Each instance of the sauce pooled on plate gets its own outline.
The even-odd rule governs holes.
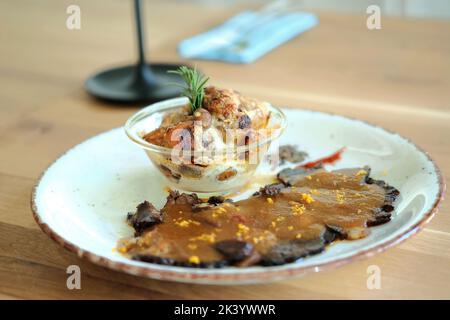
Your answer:
[[[135,214],[129,214],[128,220],[137,233],[135,238],[123,240],[118,244],[119,251],[136,260],[171,265],[198,267],[248,266],[253,265],[277,265],[291,262],[303,257],[323,251],[325,245],[337,239],[358,239],[367,236],[369,232],[368,227],[388,222],[394,208],[392,205],[399,194],[398,190],[382,182],[369,177],[370,168],[348,169],[329,172],[317,167],[309,169],[302,168],[282,170],[278,175],[279,183],[268,185],[262,188],[250,198],[235,202],[219,197],[211,197],[207,201],[199,199],[196,194],[180,194],[175,191],[171,192],[164,207],[160,211],[148,202],[140,204]]]

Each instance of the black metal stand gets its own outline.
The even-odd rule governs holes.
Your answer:
[[[125,66],[107,70],[98,73],[92,76],[86,81],[85,86],[86,90],[92,95],[98,98],[110,101],[123,103],[144,102],[153,102],[179,96],[181,92],[181,88],[167,84],[175,82],[182,84],[182,80],[178,75],[167,73],[167,71],[176,69],[181,65],[171,64],[147,64],[145,56],[143,26],[142,19],[141,0],[134,0],[136,27],[139,59],[136,65]]]

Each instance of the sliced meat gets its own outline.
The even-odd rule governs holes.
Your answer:
[[[179,191],[175,190],[171,190],[168,197],[167,198],[166,206],[172,204],[185,204],[194,205],[199,204],[203,202],[200,198],[198,198],[197,194],[191,193],[192,194],[181,193],[180,195]]]
[[[306,152],[298,150],[298,147],[294,145],[284,145],[279,147],[279,154],[280,164],[283,164],[287,162],[294,163],[299,163],[305,160],[305,159],[308,155]]]
[[[146,230],[158,224],[163,222],[163,217],[160,211],[155,208],[152,204],[147,201],[145,201],[138,205],[136,213],[129,213],[127,217],[127,221],[135,230],[135,235],[140,235]]]
[[[300,181],[304,179],[307,176],[314,172],[319,170],[323,170],[321,165],[318,166],[310,169],[300,167],[298,168],[288,168],[284,169],[278,173],[277,177],[284,185],[289,186],[295,185]]]
[[[196,263],[192,263],[188,261],[180,261],[170,258],[151,255],[145,254],[136,254],[132,256],[132,260],[141,261],[150,263],[154,263],[164,265],[195,268],[222,268],[230,264],[225,260],[221,260],[210,262],[201,262],[197,264]]]
[[[258,194],[260,194],[268,196],[274,196],[280,193],[283,188],[285,188],[285,185],[281,183],[274,183],[265,186],[261,188],[260,189]]]
[[[365,177],[365,182],[368,184],[374,184],[379,186],[385,189],[385,199],[383,205],[379,208],[374,209],[374,215],[367,223],[368,226],[375,226],[383,224],[391,220],[391,212],[395,209],[393,204],[396,201],[400,194],[400,191],[394,187],[389,185],[385,182],[381,180],[376,180],[370,177],[370,168],[366,167],[367,173]]]
[[[221,196],[212,196],[208,199],[208,203],[214,205],[220,204],[225,202],[226,201],[225,197]]]
[[[261,264],[265,266],[276,265],[281,265],[287,263],[293,262],[299,259],[304,257],[322,252],[324,250],[326,242],[322,239],[318,239],[310,240],[293,240],[280,243],[276,245],[266,254],[262,258]]]
[[[263,255],[261,263],[266,266],[271,265],[279,265],[292,262],[304,257],[322,252],[325,248],[325,245],[335,240],[337,233],[333,230],[327,227],[322,234],[318,238],[306,240],[298,239],[281,242],[272,247],[265,255]]]
[[[244,241],[233,239],[228,240],[224,240],[215,244],[213,247],[223,255],[225,259],[233,262],[240,261],[250,257],[254,249],[252,244]]]
[[[295,261],[304,257],[321,252],[327,244],[338,239],[356,240],[367,236],[370,232],[368,227],[381,224],[389,221],[394,208],[394,202],[400,194],[398,190],[384,182],[370,178],[370,168],[342,169],[330,172],[318,168],[310,169],[300,168],[284,170],[278,175],[281,182],[264,186],[255,196],[234,202],[230,202],[220,195],[203,201],[195,194],[188,194],[171,191],[165,205],[160,212],[147,202],[140,204],[136,213],[129,216],[129,222],[135,229],[138,237],[125,240],[118,250],[137,260],[165,264],[192,267],[214,267],[233,266],[242,267],[254,265],[278,265]],[[161,212],[164,216],[163,224]]]

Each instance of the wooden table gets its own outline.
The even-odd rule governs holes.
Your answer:
[[[19,0],[0,3],[0,298],[136,298],[141,299],[188,298],[192,299],[231,298],[243,299],[374,298],[450,298],[450,204],[444,201],[439,213],[423,231],[401,245],[367,260],[356,262],[333,271],[313,274],[303,278],[263,285],[241,286],[206,286],[171,283],[138,278],[105,269],[81,260],[52,241],[42,232],[32,218],[29,201],[31,189],[42,171],[65,150],[93,135],[123,124],[127,117],[137,110],[137,106],[126,108],[109,105],[92,99],[83,90],[83,82],[90,73],[106,66],[130,62],[134,51],[131,18],[131,1],[77,1],[82,10],[82,30],[72,31],[65,28],[66,8],[72,1],[27,1]],[[383,18],[381,31],[368,31],[364,16],[320,13],[320,26],[283,46],[254,64],[244,66],[212,62],[197,62],[198,66],[220,86],[232,87],[250,95],[282,105],[326,111],[359,118],[398,132],[414,141],[430,153],[446,176],[450,177],[450,22],[406,21],[393,18]],[[154,3],[146,0],[146,14],[149,19],[149,50],[154,61],[180,61],[174,48],[181,39],[208,29],[241,9],[237,7],[203,7],[187,2],[167,1]],[[66,267],[72,264],[80,265],[82,272],[82,290],[67,290],[66,285]],[[367,290],[367,266],[376,264],[382,271],[382,289]]]

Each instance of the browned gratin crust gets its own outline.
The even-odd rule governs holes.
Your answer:
[[[143,135],[143,139],[150,143],[167,148],[181,147],[185,150],[213,150],[217,148],[221,148],[223,143],[235,142],[239,146],[258,141],[259,129],[266,129],[270,116],[268,108],[268,103],[243,96],[237,91],[210,86],[204,89],[205,93],[201,108],[196,109],[192,114],[187,106],[178,109],[166,114],[160,126],[156,129]],[[235,135],[236,141],[226,141],[230,133]]]

